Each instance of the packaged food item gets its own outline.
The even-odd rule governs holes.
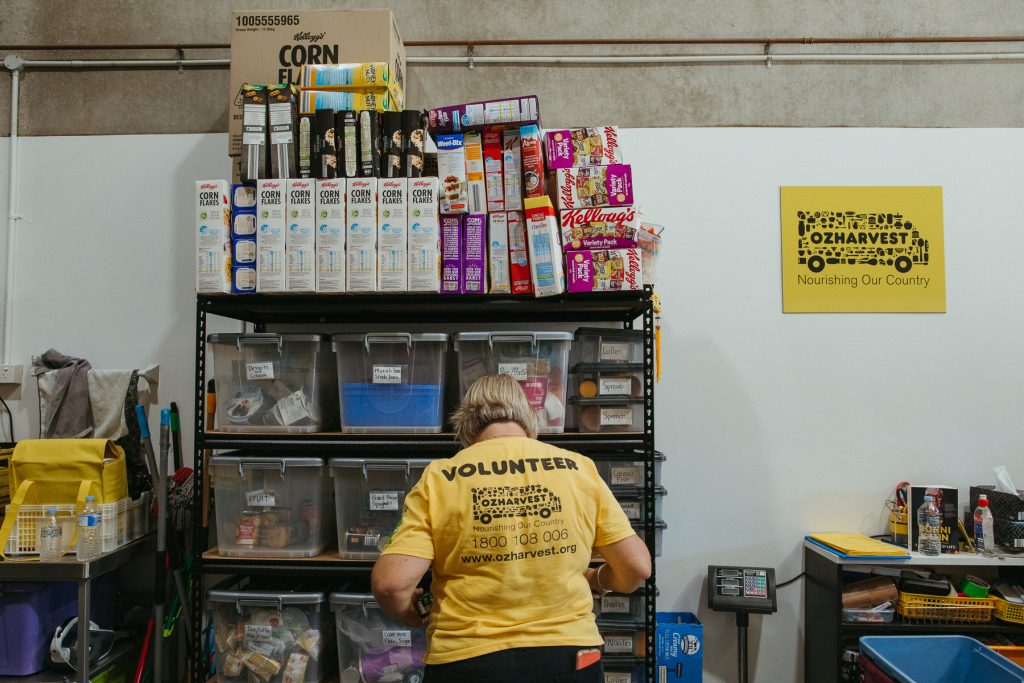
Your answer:
[[[639,249],[625,249],[566,252],[566,263],[569,292],[637,290],[642,289],[643,283],[641,259]]]
[[[346,181],[342,178],[316,180],[316,251],[317,255],[316,274],[316,292],[345,292],[345,259],[346,216],[345,205]]]
[[[522,178],[525,198],[545,196],[545,186],[544,163],[540,129],[537,125],[523,126],[520,130],[520,135],[522,166]]]
[[[240,168],[240,178],[243,183],[251,183],[267,177],[267,137],[268,129],[267,116],[267,87],[263,85],[243,84],[239,92],[239,99],[242,103],[242,138]]]
[[[364,247],[376,247],[378,227],[377,204],[378,178],[357,178],[347,180],[346,185],[346,205],[348,220],[347,242],[349,246]]]
[[[231,209],[232,213],[239,212],[255,212],[256,208],[256,189],[254,183],[237,183],[231,185]]]
[[[641,250],[643,270],[643,282],[655,286],[657,279],[657,265],[664,227],[659,225],[641,222],[638,234],[638,245]]]
[[[359,176],[359,165],[360,154],[358,130],[358,117],[356,112],[351,110],[338,111],[335,116],[336,136],[336,143],[338,151],[338,177],[354,178]]]
[[[402,125],[402,114],[398,112],[386,112],[381,115],[382,153],[382,177],[391,178],[406,177],[405,162],[405,146]]]
[[[250,266],[242,266],[232,267],[232,273],[231,294],[243,294],[254,293],[256,290],[256,266],[248,265]]]
[[[462,134],[436,135],[434,140],[438,150],[437,158],[440,189],[440,210],[442,214],[467,213],[469,209],[467,190],[467,179],[465,138]]]
[[[383,178],[378,181],[378,233],[377,242],[378,264],[378,284],[377,291],[400,292],[407,291],[408,285],[407,251],[408,247],[408,180],[404,178]]]
[[[503,131],[502,136],[503,151],[502,162],[502,167],[504,186],[504,197],[505,211],[522,210],[522,202],[523,196],[522,181],[521,146],[519,129],[509,129]]]
[[[373,111],[360,111],[358,115],[359,127],[359,144],[360,176],[367,178],[380,176],[380,151],[379,118],[377,113]]]
[[[313,114],[321,110],[346,110],[380,112],[401,110],[389,89],[383,88],[371,88],[348,92],[329,91],[319,90],[304,90],[299,94],[298,103],[300,114]]]
[[[483,139],[483,152],[484,182],[486,190],[487,211],[504,211],[504,180],[502,170],[503,147],[502,142],[502,131],[494,128],[484,130]]]
[[[364,62],[362,63],[328,64],[306,64],[302,66],[300,85],[302,90],[329,90],[348,91],[366,88],[381,88],[398,87],[387,62]]]
[[[464,135],[465,164],[466,168],[466,185],[468,204],[468,212],[472,214],[481,214],[486,212],[487,208],[484,174],[482,137],[480,133],[471,132]]]
[[[315,247],[316,231],[314,185],[314,179],[305,178],[287,180],[288,210],[288,227],[286,235],[286,254],[287,258],[286,291],[293,292],[315,292],[315,264],[316,258]]]
[[[408,177],[422,177],[428,175],[424,172],[425,150],[425,118],[419,110],[404,110],[402,114],[402,125],[403,139],[405,143],[405,160],[403,165]]]
[[[486,292],[487,280],[487,215],[483,214],[470,214],[465,217],[463,224],[462,255],[462,293],[469,294],[482,294]]]
[[[232,267],[247,266],[254,266],[256,262],[257,247],[255,238],[240,238],[232,240]]]
[[[435,177],[409,178],[409,213],[408,254],[409,291],[440,292],[440,231],[438,211],[438,179]]]
[[[633,205],[632,179],[630,165],[623,165],[566,168],[556,170],[553,178],[554,186],[551,190],[561,210],[596,207]]]
[[[349,243],[346,248],[347,259],[346,268],[346,290],[350,292],[371,292],[376,291],[377,281],[377,263],[376,248],[372,246],[359,246]]]
[[[509,253],[508,216],[506,212],[495,212],[489,214],[488,255],[488,268],[490,276],[490,283],[489,294],[511,294],[509,262]]]
[[[286,179],[298,177],[298,154],[297,149],[298,127],[298,89],[291,84],[284,83],[269,86],[267,91],[268,107],[270,170],[270,177]]]
[[[313,177],[317,163],[314,158],[316,154],[316,119],[311,115],[300,115],[298,123],[297,154],[298,171],[299,177],[306,178]]]
[[[232,288],[231,269],[232,263],[231,214],[227,180],[196,181],[195,182],[196,291],[202,293],[229,293]]]
[[[525,221],[523,213],[519,211],[508,211],[507,217],[509,244],[510,284],[512,294],[532,294],[532,284]]]
[[[316,177],[327,179],[337,177],[337,154],[335,114],[332,110],[321,110],[316,113],[315,118],[314,154],[316,169]],[[301,165],[301,152],[300,154],[300,167]]]
[[[623,163],[618,140],[618,129],[614,125],[594,128],[581,128],[547,131],[545,135],[545,144],[547,156],[547,168],[550,170],[583,166],[595,166]]]
[[[631,206],[624,207],[575,209],[562,211],[560,215],[562,247],[567,251],[632,248],[637,246],[639,224],[636,207]]]
[[[442,251],[441,266],[441,294],[463,294],[462,267],[462,256],[463,214],[442,214],[440,222]]]
[[[535,296],[540,297],[557,295],[565,292],[564,275],[562,265],[562,254],[558,239],[558,230],[553,207],[548,197],[526,198],[525,202],[525,215],[527,240],[532,284]]]
[[[429,130],[438,133],[449,133],[479,130],[489,126],[540,124],[539,102],[536,96],[521,97],[477,102],[431,109],[427,113]]]
[[[257,292],[286,292],[285,272],[287,219],[286,214],[286,192],[285,181],[280,179],[265,179],[257,182]]]

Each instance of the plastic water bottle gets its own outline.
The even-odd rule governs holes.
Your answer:
[[[57,512],[56,508],[51,507],[46,510],[47,518],[40,531],[39,560],[45,562],[56,561],[60,559],[62,548],[62,529],[56,518]]]
[[[94,496],[87,496],[83,511],[78,517],[78,534],[76,556],[79,561],[90,561],[98,557],[101,551],[100,542],[100,514]]]
[[[923,503],[917,511],[918,527],[918,551],[924,556],[939,556],[941,551],[940,515],[932,495],[926,495]]]
[[[977,507],[974,510],[974,540],[976,551],[981,554],[990,555],[994,555],[994,543],[993,518],[986,495],[980,493]]]

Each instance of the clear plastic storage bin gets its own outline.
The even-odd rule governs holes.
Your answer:
[[[643,516],[643,509],[645,493],[643,486],[626,486],[616,485],[610,487],[613,494],[620,504],[627,517],[631,521],[641,521]],[[656,518],[662,518],[662,506],[664,497],[668,492],[663,486],[656,486],[654,490],[655,500],[655,512]]]
[[[892,623],[895,613],[895,605],[889,603],[888,607],[881,609],[870,609],[844,608],[842,611],[842,621],[845,623]]]
[[[427,459],[403,460],[333,458],[329,463],[334,489],[339,556],[344,559],[363,560],[377,559],[401,518],[406,494],[418,481],[424,470],[431,461]]]
[[[643,364],[643,330],[607,328],[593,328],[583,327],[576,330],[576,340],[579,345],[580,363],[604,363]]]
[[[637,454],[637,460],[611,461],[594,461],[601,478],[611,487],[618,486],[644,486],[644,478],[645,464],[641,454]],[[661,485],[661,467],[666,458],[662,452],[654,451],[654,475],[655,485]]]
[[[584,433],[643,432],[644,399],[640,398],[583,398],[573,397],[570,401],[573,405],[579,432]]]
[[[573,368],[572,372],[575,376],[574,387],[576,395],[582,398],[631,397],[636,398],[643,398],[643,364],[590,364],[580,363]]]
[[[334,519],[330,486],[324,461],[313,457],[258,458],[249,457],[217,456],[210,461],[215,496],[219,551],[220,555],[235,557],[271,557],[288,558],[311,557],[321,554],[333,536]]]
[[[603,663],[604,675],[603,683],[644,683],[645,679],[644,662],[632,657],[610,656],[602,659]]]
[[[330,600],[335,616],[340,683],[384,683],[391,681],[398,683],[414,683],[423,679],[426,639],[425,628],[412,628],[390,618],[382,612],[371,594],[331,593]]]
[[[444,360],[449,340],[449,334],[374,333],[334,335],[332,346],[336,354],[340,395],[342,432],[369,432],[437,433],[441,431],[444,420]]]
[[[328,605],[326,595],[321,592],[230,591],[214,590],[208,593],[207,606],[212,614],[216,649],[215,660],[218,683],[316,683],[325,679],[331,665],[325,665],[333,653],[334,641],[329,636]]]
[[[332,430],[336,421],[334,356],[324,335],[255,333],[251,334],[210,334],[207,339],[213,350],[213,366],[217,392],[217,425],[219,430],[234,432],[306,433]]]
[[[539,419],[539,433],[560,433],[564,431],[565,423],[568,358],[572,337],[572,333],[552,331],[532,332],[466,332],[456,334],[454,348],[458,354],[459,364],[460,398],[474,382],[482,376],[493,374],[508,374],[518,380]]]

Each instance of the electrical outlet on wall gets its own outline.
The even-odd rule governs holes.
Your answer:
[[[5,385],[21,385],[23,377],[23,365],[0,365],[0,384]]]

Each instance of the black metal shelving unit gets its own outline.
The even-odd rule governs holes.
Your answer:
[[[196,403],[195,426],[194,563],[196,578],[192,593],[194,653],[203,653],[206,575],[366,576],[374,564],[328,557],[288,560],[207,557],[207,529],[202,526],[204,463],[203,452],[228,450],[257,451],[285,449],[306,454],[393,454],[397,457],[426,452],[439,456],[455,454],[459,447],[452,434],[408,435],[357,435],[334,432],[294,435],[243,434],[206,431],[207,318],[211,315],[252,323],[258,332],[277,325],[332,325],[361,326],[432,323],[442,327],[467,323],[555,323],[567,325],[597,322],[616,323],[630,329],[641,319],[644,332],[644,416],[642,432],[609,434],[570,433],[542,435],[541,440],[584,454],[596,460],[621,459],[644,460],[644,508],[642,521],[645,541],[654,559],[656,534],[655,519],[654,329],[653,288],[647,285],[643,291],[578,294],[539,299],[521,296],[408,294],[262,295],[197,295],[196,318]],[[655,681],[654,646],[656,579],[653,569],[645,591],[645,657],[626,659],[644,662],[647,681]],[[189,664],[193,683],[206,683],[208,664],[196,655]]]

